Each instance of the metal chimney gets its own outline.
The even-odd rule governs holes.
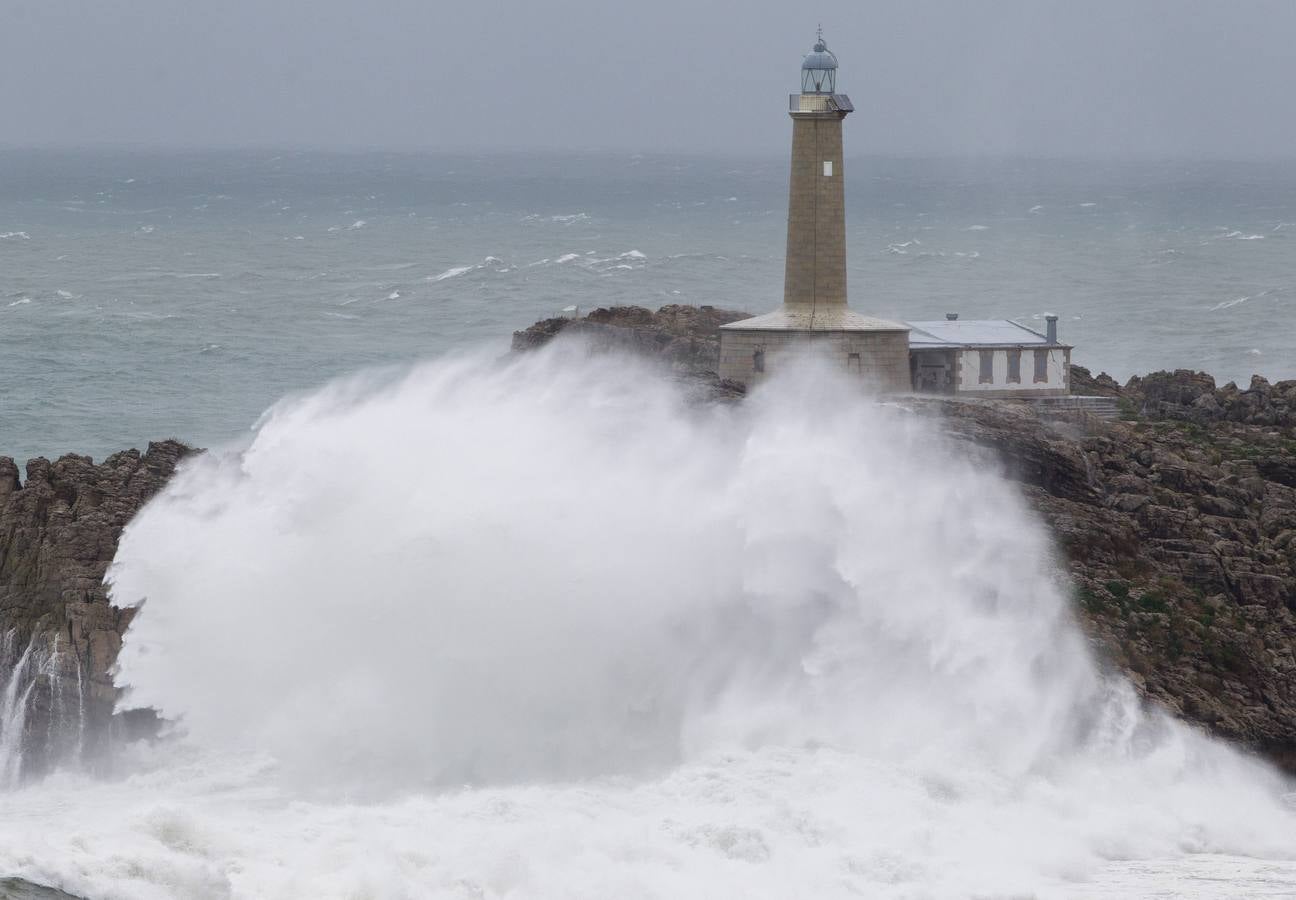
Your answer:
[[[1046,335],[1047,341],[1051,344],[1057,344],[1057,329],[1058,315],[1046,315]]]
[[[960,314],[955,312],[956,313],[946,313],[946,319],[950,321],[958,320]]]

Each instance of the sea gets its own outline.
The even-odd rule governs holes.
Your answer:
[[[206,447],[243,436],[262,410],[280,396],[365,367],[403,365],[472,344],[505,349],[511,332],[572,306],[707,304],[759,313],[781,302],[787,183],[786,158],[685,158],[626,153],[445,155],[282,153],[174,153],[0,150],[0,454],[19,459],[73,452],[94,456],[172,436]],[[1256,372],[1272,380],[1296,377],[1296,166],[1289,163],[981,161],[862,158],[846,160],[850,299],[859,311],[905,320],[960,316],[1014,319],[1037,328],[1053,312],[1077,362],[1121,379],[1159,369],[1194,368],[1245,386]]]
[[[588,353],[577,342],[510,359],[509,333],[570,307],[688,303],[761,311],[780,302],[786,161],[607,154],[462,156],[4,151],[0,166],[0,452],[18,457],[108,453],[173,435],[203,448],[125,530],[108,578],[114,603],[137,608],[114,675],[128,705],[150,705],[168,722],[158,740],[114,746],[111,758],[0,786],[0,897],[105,900],[365,900],[922,898],[1271,898],[1296,896],[1296,785],[1291,776],[1146,704],[1080,628],[1050,534],[997,465],[901,407],[864,396],[813,361],[774,377],[739,404],[701,407],[649,363]],[[1054,312],[1078,362],[1121,378],[1159,368],[1203,368],[1221,381],[1295,377],[1296,164],[847,159],[851,298],[856,309],[895,318],[1004,317],[1032,325]],[[0,671],[0,772],[16,772],[16,725],[28,682]]]

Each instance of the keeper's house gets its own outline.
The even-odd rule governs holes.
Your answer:
[[[1008,320],[960,320],[956,314],[948,314],[945,320],[908,322],[910,369],[913,390],[917,392],[987,398],[1037,398],[1063,396],[1070,394],[1070,346],[1057,340],[1057,316],[1048,316],[1046,333],[1042,333]]]

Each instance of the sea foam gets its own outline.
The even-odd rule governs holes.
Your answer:
[[[460,276],[480,267],[476,265],[468,265],[464,266],[452,267],[429,279],[433,281],[442,281]]]
[[[694,407],[670,378],[569,344],[500,364],[493,354],[451,358],[398,375],[356,377],[272,408],[245,449],[195,457],[125,531],[110,580],[116,603],[143,604],[126,637],[118,675],[132,702],[155,705],[183,736],[150,751],[127,783],[96,785],[69,776],[23,793],[0,825],[0,867],[95,896],[194,896],[850,897],[1096,896],[1116,860],[1149,860],[1139,872],[1118,871],[1114,896],[1148,895],[1188,852],[1246,854],[1278,860],[1256,870],[1229,860],[1210,870],[1290,885],[1294,817],[1280,799],[1291,786],[1270,770],[1141,705],[1129,684],[1094,665],[1044,530],[989,459],[900,408],[875,402],[821,370],[783,373],[735,408]]]

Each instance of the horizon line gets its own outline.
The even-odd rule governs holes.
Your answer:
[[[404,157],[554,157],[595,156],[600,157],[786,160],[786,151],[700,148],[639,148],[608,146],[494,146],[326,145],[275,143],[205,144],[127,142],[123,141],[21,143],[0,141],[0,153],[116,153],[125,155],[272,154],[315,154],[345,157],[386,155]],[[1296,163],[1296,152],[1287,155],[1198,153],[1193,155],[1149,153],[1085,153],[1069,154],[1023,151],[933,151],[874,149],[845,154],[847,159],[885,159],[915,161],[972,162],[1127,163],[1222,163],[1271,164]]]

